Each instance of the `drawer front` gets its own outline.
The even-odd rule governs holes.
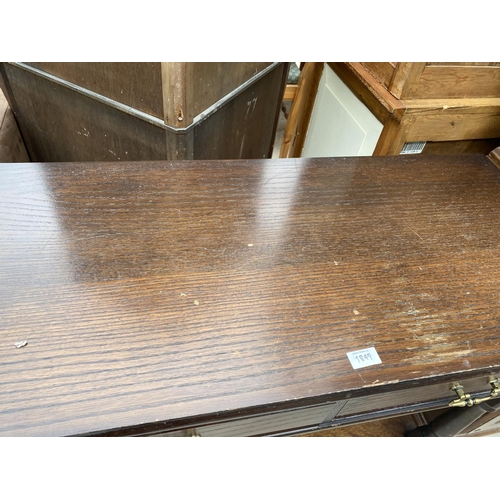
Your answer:
[[[345,404],[345,400],[317,406],[258,416],[233,420],[214,424],[156,434],[154,436],[177,437],[189,436],[194,437],[231,437],[273,435],[296,429],[316,428],[320,425],[328,426]]]
[[[449,382],[426,386],[422,386],[401,390],[388,391],[378,394],[373,394],[357,398],[349,399],[338,414],[337,418],[360,415],[366,413],[387,411],[390,414],[397,414],[397,408],[409,409],[413,406],[415,407],[419,405],[433,407],[447,407],[449,402],[458,398],[457,394],[453,389],[453,384],[458,384],[462,385],[466,394],[470,394],[471,397],[486,396],[491,392],[492,388],[489,382],[491,378],[499,377],[497,374],[490,376],[483,376],[470,379],[465,379],[459,376],[454,380]]]
[[[465,393],[472,397],[487,396],[491,391],[492,387],[489,382],[493,376],[482,376],[469,379],[459,378],[449,382],[390,391],[386,385],[384,392],[358,397],[347,397],[343,400],[304,408],[293,409],[250,417],[237,418],[221,422],[180,428],[171,431],[145,434],[150,436],[179,437],[226,437],[249,436],[266,436],[296,434],[325,428],[370,420],[427,409],[446,408],[451,401],[459,398],[453,388],[454,384],[462,385]]]

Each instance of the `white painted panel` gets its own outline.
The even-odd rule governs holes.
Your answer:
[[[372,155],[382,131],[383,126],[370,111],[349,89],[340,79],[329,66],[325,64],[314,106],[312,115],[303,150],[301,157],[368,156]]]

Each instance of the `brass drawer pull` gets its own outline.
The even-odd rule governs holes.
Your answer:
[[[492,399],[498,397],[500,394],[500,378],[490,378],[489,382],[492,387],[492,389],[489,396],[479,398],[475,397],[471,397],[470,394],[466,394],[462,385],[454,383],[451,389],[455,391],[459,398],[451,401],[449,404],[450,407],[470,407]]]

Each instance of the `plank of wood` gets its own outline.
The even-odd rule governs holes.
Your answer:
[[[283,100],[290,100],[292,101],[296,98],[298,86],[297,84],[287,84],[286,86],[284,95]]]
[[[430,114],[439,111],[444,111],[448,113],[488,113],[492,114],[497,113],[500,109],[500,98],[455,98],[451,99],[407,99],[401,100],[402,104],[406,107],[406,114],[417,113],[422,114],[424,111]]]
[[[498,138],[500,134],[500,114],[462,113],[457,112],[451,115],[445,113],[437,114],[413,114],[405,116],[404,120],[407,131],[405,135],[406,142],[423,141],[452,141],[482,139],[491,139]]]
[[[500,97],[500,67],[496,66],[481,67],[473,66],[427,66],[424,70],[413,94],[401,96],[405,98],[411,97],[415,99],[420,98],[432,99],[439,98],[447,98]]]
[[[187,63],[183,62],[161,62],[164,119],[167,125],[176,128],[184,128],[188,126],[192,123],[192,116],[188,116],[187,99],[187,81],[186,79]]]
[[[402,62],[397,64],[389,88],[390,92],[398,99],[407,98],[411,98],[413,95],[423,72],[426,66],[426,63],[412,62]]]
[[[122,432],[126,433],[211,422],[342,401],[342,418],[353,421],[381,411],[398,412],[398,396],[406,404],[447,401],[454,396],[448,384],[459,379],[472,391],[488,390],[487,376],[500,372],[499,308],[500,294],[500,172],[487,157],[477,156],[412,157],[116,163],[4,164],[0,170],[0,340],[0,435],[61,435]],[[345,353],[368,347],[375,347],[383,363],[354,370]],[[25,339],[28,345],[17,349],[14,344]]]
[[[296,97],[292,103],[288,119],[285,127],[284,136],[280,151],[280,158],[295,157],[300,157],[304,144],[310,120],[319,83],[323,69],[323,63],[314,63],[310,62],[305,64],[299,76],[297,87],[297,93]]]
[[[362,65],[381,83],[384,87],[389,88],[390,83],[393,77],[394,72],[397,64],[390,62],[363,62]]]
[[[403,122],[391,118],[386,121],[372,156],[379,156],[398,155],[400,152],[405,142],[405,135],[406,129]]]

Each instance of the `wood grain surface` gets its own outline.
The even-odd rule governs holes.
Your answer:
[[[409,388],[453,379],[493,373],[500,369],[500,265],[500,171],[484,155],[460,156],[115,163],[1,164],[0,177],[0,435],[74,435],[158,425],[176,420],[233,417],[247,413],[310,405]],[[383,363],[354,371],[345,353],[374,346]]]

